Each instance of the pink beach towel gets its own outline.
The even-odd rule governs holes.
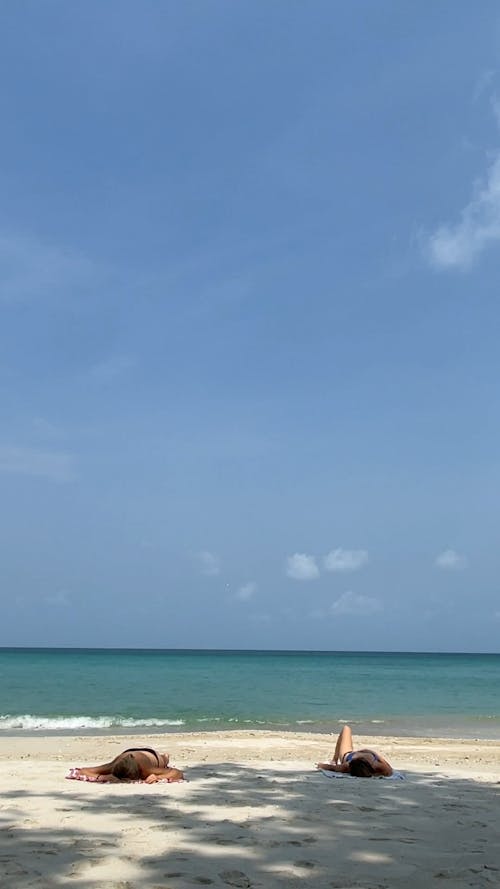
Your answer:
[[[66,779],[83,781],[87,782],[98,783],[106,784],[108,782],[98,782],[97,777],[84,775],[80,773],[78,768],[72,767],[66,776]],[[140,784],[144,784],[147,782],[142,780],[137,780],[139,781],[125,782],[124,783]],[[156,783],[173,783],[164,778],[160,778]]]

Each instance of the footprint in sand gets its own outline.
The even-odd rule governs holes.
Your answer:
[[[248,889],[251,885],[250,879],[242,872],[234,870],[230,870],[219,873],[219,875],[224,883],[230,886],[237,887],[237,889]]]
[[[348,878],[344,880],[339,881],[335,880],[329,884],[332,889],[349,889],[350,886],[353,889],[387,889],[387,884],[383,883],[369,884],[363,883],[362,887],[359,882],[354,882]]]
[[[311,835],[307,835],[298,840],[290,840],[286,842],[287,845],[300,846],[313,844],[317,842],[317,838]]]
[[[74,877],[79,877],[86,876],[93,867],[99,866],[102,860],[95,858],[88,858],[88,857],[83,860],[77,860],[72,863],[68,872],[69,876]]]
[[[310,845],[317,842],[317,838],[313,836],[305,836],[300,839],[290,839],[292,840],[285,839],[281,840],[277,839],[264,841],[260,844],[268,848],[273,848],[285,845],[289,846],[298,847],[306,845]]]
[[[413,844],[417,841],[415,839],[407,837],[383,836],[376,837],[372,836],[367,839],[372,842],[398,842],[408,844]]]

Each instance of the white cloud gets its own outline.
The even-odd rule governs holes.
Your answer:
[[[466,558],[453,549],[447,549],[438,555],[435,560],[436,566],[442,569],[449,570],[462,570],[466,565]]]
[[[383,607],[379,599],[356,594],[348,590],[333,603],[330,609],[332,614],[356,615],[361,616],[369,616],[382,611]]]
[[[235,594],[235,598],[241,601],[247,601],[253,597],[257,589],[257,583],[251,581],[239,587]]]
[[[72,455],[65,453],[52,452],[26,447],[0,446],[0,472],[41,477],[52,481],[61,483],[68,482],[74,479],[74,461]]]
[[[287,558],[286,565],[286,574],[290,577],[296,580],[311,580],[319,577],[319,570],[314,556],[298,553]]]
[[[360,569],[368,560],[368,552],[364,550],[346,550],[338,548],[329,552],[324,559],[324,565],[326,570],[330,572],[346,573],[353,572]]]
[[[197,553],[196,557],[199,563],[201,573],[206,576],[215,576],[220,574],[220,560],[217,555],[209,551],[202,551]]]
[[[496,152],[484,180],[476,185],[471,201],[461,212],[459,221],[450,225],[442,225],[428,238],[427,249],[430,261],[435,267],[445,269],[465,269],[471,266],[484,250],[493,245],[500,244],[500,152]]]

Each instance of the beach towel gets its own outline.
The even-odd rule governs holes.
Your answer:
[[[359,776],[353,776],[346,772],[338,772],[327,770],[321,769],[319,770],[326,778],[355,778]],[[378,776],[383,780],[406,780],[403,773],[394,770],[392,776]]]
[[[68,774],[65,777],[70,780],[76,780],[94,783],[105,784],[109,782],[99,782],[96,776],[89,776],[80,774],[78,768],[75,767],[70,769]],[[137,784],[143,784],[148,783],[144,780],[135,780],[137,781],[124,782],[122,783]],[[165,778],[159,778],[156,783],[174,783]]]

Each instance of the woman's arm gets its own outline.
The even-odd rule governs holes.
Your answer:
[[[392,767],[388,761],[383,757],[379,754],[377,754],[378,760],[375,764],[375,772],[379,775],[385,777],[390,777],[393,773]]]
[[[154,783],[160,780],[166,780],[171,783],[183,780],[184,776],[181,770],[174,768],[153,768],[145,780],[145,783]]]
[[[317,763],[317,768],[322,770],[338,772],[347,773],[349,770],[349,764],[347,763],[336,764],[332,762],[328,763]]]

